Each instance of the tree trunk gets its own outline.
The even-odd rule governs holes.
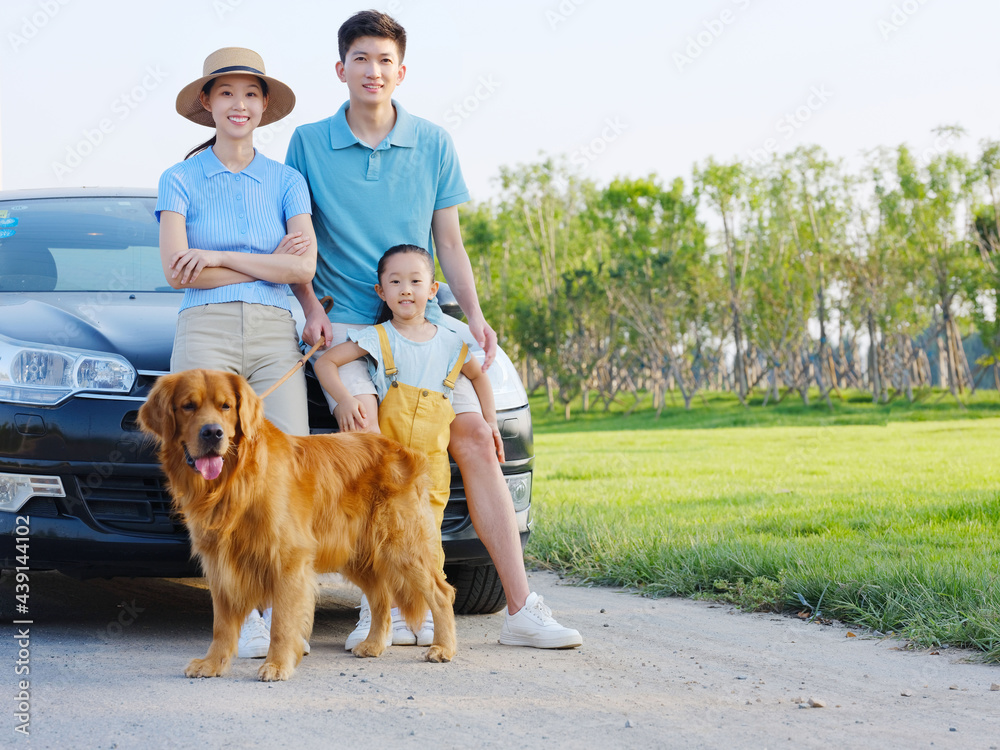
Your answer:
[[[734,359],[734,383],[739,400],[742,405],[746,406],[747,388],[745,359],[743,347],[743,338],[738,296],[739,291],[736,277],[734,243],[729,226],[729,218],[726,211],[722,211],[724,230],[730,291],[730,309],[733,320],[732,327],[734,342],[736,349]]]
[[[949,390],[956,399],[961,391],[961,383],[958,374],[957,360],[953,340],[953,334],[950,317],[950,313],[947,307],[943,307],[943,319],[944,343],[946,370],[949,383]]]
[[[952,319],[951,321],[954,345],[956,352],[955,358],[960,375],[962,379],[968,387],[971,393],[975,393],[975,380],[972,375],[972,371],[966,355],[961,335],[956,322]]]
[[[879,367],[879,356],[877,334],[873,313],[869,310],[868,319],[868,328],[870,345],[869,348],[869,364],[868,368],[869,384],[872,390],[873,398],[873,403],[878,403],[882,388]]]
[[[912,386],[911,374],[913,354],[912,347],[912,343],[909,337],[900,335],[902,339],[901,344],[903,356],[903,361],[901,369],[902,388],[908,401],[911,405],[914,401]]]
[[[949,376],[948,355],[945,342],[942,338],[939,330],[936,338],[938,349],[938,354],[939,386],[943,388],[947,387],[951,388]]]
[[[815,378],[820,391],[820,395],[826,400],[828,407],[832,410],[832,402],[830,396],[830,388],[826,387],[823,371],[826,361],[827,338],[826,333],[826,317],[824,287],[824,270],[823,249],[818,227],[811,201],[807,199],[807,204],[811,225],[817,246],[816,251],[818,258],[817,306],[820,330],[820,337],[815,370]]]

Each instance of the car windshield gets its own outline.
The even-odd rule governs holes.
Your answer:
[[[30,199],[0,202],[0,292],[98,291],[125,292],[174,292],[164,278],[158,247],[158,225],[154,215],[155,197],[85,197]]]

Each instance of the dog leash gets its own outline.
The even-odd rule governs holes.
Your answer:
[[[283,375],[279,380],[263,392],[260,396],[261,399],[266,398],[285,382],[313,356],[319,348],[323,346],[325,342],[325,338],[321,336],[308,352],[299,359],[288,372]],[[325,312],[329,312],[333,304],[333,299],[329,296],[324,296],[320,301]]]

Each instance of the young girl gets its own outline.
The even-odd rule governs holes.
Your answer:
[[[165,277],[173,288],[184,289],[171,360],[171,371],[204,368],[240,373],[259,393],[280,379],[299,359],[298,335],[287,296],[291,284],[297,295],[310,294],[316,259],[309,192],[301,174],[254,151],[253,132],[257,126],[279,120],[290,112],[296,100],[289,87],[266,74],[260,55],[244,48],[223,48],[206,57],[202,77],[183,87],[176,100],[177,113],[198,124],[213,128],[215,135],[161,175],[156,212],[160,225],[160,251]],[[274,424],[290,434],[308,435],[308,415],[304,375],[301,370],[265,401],[265,414]],[[243,626],[238,649],[239,657],[264,657],[270,644],[266,620],[254,609]]]
[[[430,503],[439,529],[450,492],[449,426],[455,416],[450,399],[459,371],[470,379],[482,406],[483,415],[492,430],[498,459],[504,461],[503,445],[497,421],[492,388],[477,359],[469,355],[468,347],[456,333],[429,322],[425,317],[426,304],[436,295],[439,285],[434,279],[433,258],[423,249],[409,244],[391,247],[379,260],[375,289],[388,313],[389,321],[358,331],[348,331],[350,340],[332,348],[315,363],[315,372],[321,384],[338,403],[334,412],[341,431],[364,430],[369,417],[363,404],[348,391],[339,375],[338,367],[368,355],[375,362],[370,367],[379,402],[378,421],[380,432],[411,448],[425,452],[430,459],[433,484]],[[406,628],[394,609],[393,644],[429,645],[433,638],[433,625],[429,612],[420,631],[415,635]],[[363,600],[361,622],[347,642],[348,650],[366,637],[370,623]],[[444,554],[442,549],[439,560],[443,567]]]

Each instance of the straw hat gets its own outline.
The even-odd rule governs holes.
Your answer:
[[[248,74],[256,76],[266,82],[268,90],[268,102],[260,123],[261,127],[276,121],[290,113],[295,104],[295,95],[287,85],[266,75],[263,61],[259,54],[249,49],[234,47],[220,49],[210,54],[205,60],[203,68],[203,76],[183,88],[178,95],[176,101],[176,109],[179,114],[196,123],[215,128],[215,123],[210,112],[204,109],[199,97],[200,93],[207,82],[221,76],[235,74]]]

